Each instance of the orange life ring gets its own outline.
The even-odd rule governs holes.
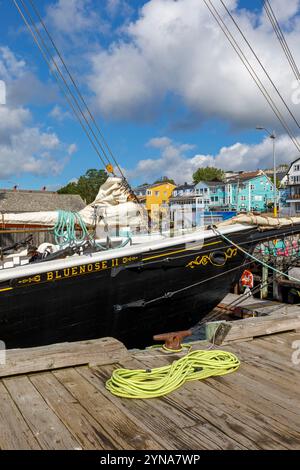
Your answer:
[[[254,284],[254,277],[251,271],[247,270],[245,270],[242,275],[241,277],[241,281],[242,285],[246,287],[253,288]]]

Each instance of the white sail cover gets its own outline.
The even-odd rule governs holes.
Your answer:
[[[268,227],[272,228],[276,227],[287,226],[296,224],[300,224],[300,217],[281,217],[277,218],[269,216],[260,215],[256,215],[249,213],[245,214],[241,214],[226,221],[219,223],[217,227],[224,227],[236,224],[254,225],[268,228]]]
[[[117,226],[120,228],[125,227],[146,227],[146,216],[142,207],[138,204],[128,200],[129,196],[129,192],[124,186],[121,178],[113,177],[109,177],[106,181],[100,188],[95,201],[87,206],[79,212],[80,215],[87,226],[95,226],[95,220],[97,227],[97,235],[100,235],[102,231],[107,226],[112,229]],[[6,224],[27,225],[37,225],[54,226],[58,219],[58,211],[47,211],[43,212],[9,213],[2,215],[2,223]]]

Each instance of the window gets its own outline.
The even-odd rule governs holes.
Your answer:
[[[241,200],[244,201],[246,200],[246,197],[245,196],[241,196]]]
[[[300,169],[300,165],[294,165],[294,171],[299,171]]]
[[[155,191],[155,193],[154,193],[156,197],[158,197],[160,193],[158,192],[160,191]]]
[[[218,196],[215,196],[215,202],[218,202],[218,198],[219,200]]]
[[[204,193],[207,193],[208,191],[208,189],[206,188],[204,188]]]
[[[167,196],[167,191],[163,191],[165,192],[163,193],[166,198]]]
[[[255,189],[255,185],[251,184],[250,189],[253,190]]]
[[[150,196],[152,195],[152,191],[151,190],[147,190],[147,195]]]

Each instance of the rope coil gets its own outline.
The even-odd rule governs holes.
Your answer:
[[[76,244],[79,244],[91,238],[85,223],[79,213],[75,212],[59,210],[57,222],[53,230],[56,244],[60,246]],[[81,230],[81,235],[76,234],[77,227]]]
[[[153,369],[139,370],[121,369],[117,369],[113,372],[111,377],[106,383],[106,388],[114,395],[124,398],[131,398],[142,399],[158,397],[166,395],[182,386],[185,382],[205,379],[209,377],[225,375],[236,371],[240,365],[239,359],[233,354],[225,351],[217,350],[195,350],[169,365]]]

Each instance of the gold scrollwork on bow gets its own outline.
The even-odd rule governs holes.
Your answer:
[[[229,259],[237,255],[237,248],[233,248],[229,247],[227,250],[222,252],[224,256],[224,263],[220,264],[215,263],[212,257],[213,252],[208,255],[197,256],[194,260],[190,261],[186,266],[187,267],[193,269],[196,267],[201,266],[205,266],[209,264],[219,267],[221,267],[225,265],[228,259]]]
[[[18,284],[28,284],[37,283],[41,282],[41,277],[40,275],[36,275],[36,276],[29,278],[23,279],[18,282]]]

